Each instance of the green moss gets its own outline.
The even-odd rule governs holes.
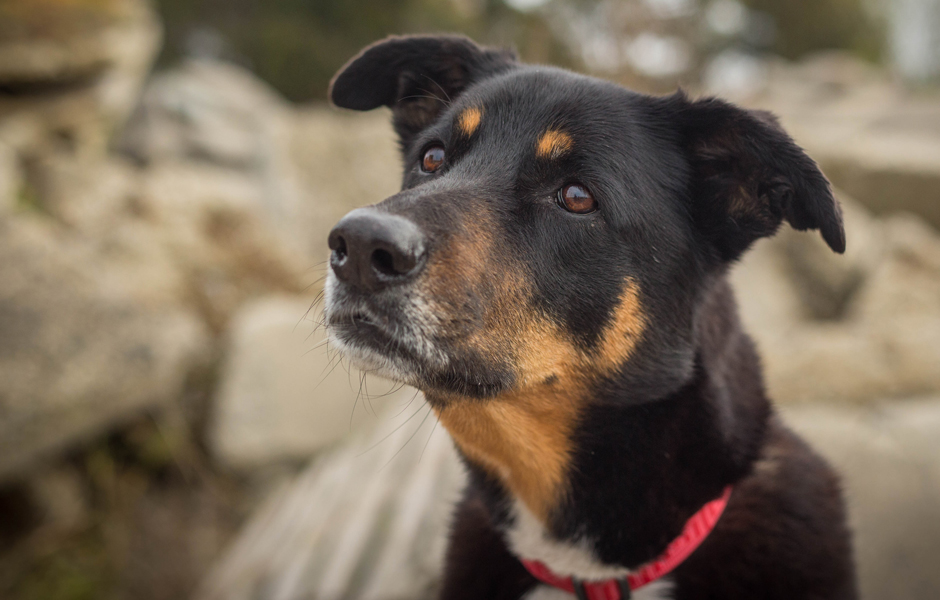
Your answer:
[[[188,432],[179,427],[174,428],[158,425],[153,421],[146,421],[131,428],[123,435],[134,465],[148,474],[159,474],[178,463],[183,455],[187,455],[189,446]]]
[[[54,552],[42,557],[37,557],[15,583],[8,596],[12,600],[106,600],[114,596],[115,579],[112,565],[108,555],[106,543],[99,531],[90,531],[72,540],[64,547],[57,548]]]
[[[121,0],[0,0],[0,39],[6,40],[29,39],[62,39],[94,30],[125,19],[128,15],[129,4]]]
[[[22,600],[96,600],[101,598],[101,583],[95,575],[84,570],[59,562],[37,573],[32,577],[23,582],[20,590],[15,595]]]
[[[32,212],[45,212],[44,208],[38,193],[34,187],[25,181],[20,187],[16,196],[16,208],[21,211]]]
[[[863,58],[874,61],[883,58],[885,43],[884,25],[871,15],[865,7],[865,0],[744,0],[745,4],[752,8],[766,13],[773,17],[777,28],[777,38],[772,49],[786,58],[796,59],[816,51],[838,49],[850,51]]]

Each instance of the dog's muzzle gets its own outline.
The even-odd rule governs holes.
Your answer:
[[[428,240],[419,227],[409,219],[374,208],[362,208],[350,212],[331,231],[327,242],[331,248],[330,273],[325,284],[326,300],[325,315],[332,343],[359,367],[394,380],[415,384],[420,371],[443,368],[448,359],[434,344],[437,320],[429,311],[420,291],[414,285],[424,271],[427,262]]]

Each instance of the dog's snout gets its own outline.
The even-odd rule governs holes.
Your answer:
[[[348,284],[373,291],[395,284],[408,281],[418,274],[423,266],[426,249],[426,239],[416,224],[403,217],[368,208],[351,211],[332,230],[327,241],[332,252],[330,264],[337,277]]]

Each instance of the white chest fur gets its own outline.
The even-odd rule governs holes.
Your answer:
[[[571,575],[587,580],[611,579],[625,576],[631,572],[623,567],[603,563],[596,557],[591,540],[583,538],[575,542],[560,541],[549,535],[542,524],[522,502],[515,500],[513,510],[515,518],[512,527],[506,531],[507,542],[515,555],[522,558],[539,561],[556,573],[565,576]]]
[[[597,558],[591,540],[583,538],[575,542],[560,541],[549,535],[542,524],[523,503],[517,500],[514,504],[513,510],[515,518],[512,526],[506,532],[507,541],[513,553],[520,557],[541,562],[554,572],[564,576],[574,576],[584,580],[600,580],[624,577],[630,573],[629,569],[614,565],[605,564]],[[672,597],[673,583],[666,577],[641,588],[633,593],[632,600],[666,600]],[[571,600],[572,595],[552,587],[543,585],[537,587],[525,597],[525,600]]]

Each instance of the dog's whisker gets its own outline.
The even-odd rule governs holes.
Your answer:
[[[427,412],[415,430],[404,443],[400,449],[378,470],[383,471],[407,446],[414,438],[423,426],[427,419],[433,411],[432,407],[428,404],[427,408],[428,408]]]
[[[374,449],[393,435],[403,427],[416,416],[420,413],[424,406],[421,406],[410,416],[389,433],[355,457],[360,457]]]

